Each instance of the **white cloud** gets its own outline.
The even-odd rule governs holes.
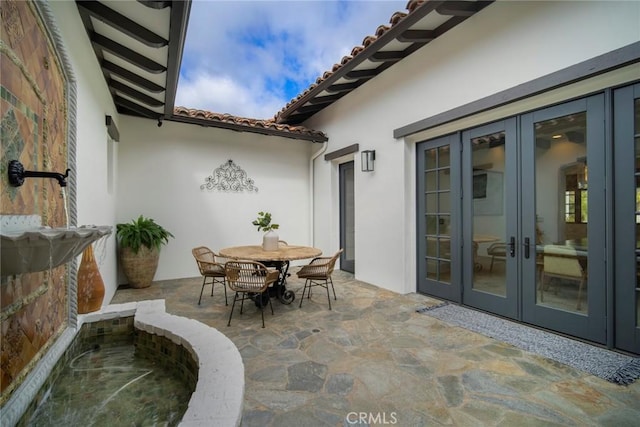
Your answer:
[[[271,118],[294,97],[303,91],[320,76],[352,51],[353,47],[361,44],[365,36],[374,34],[379,25],[387,24],[394,11],[405,11],[406,0],[398,1],[213,1],[194,0],[192,6],[177,96],[176,105],[257,118]]]
[[[206,72],[196,72],[193,78],[182,76],[180,82],[180,87],[176,95],[176,106],[199,109],[221,113],[227,113],[238,116],[262,119],[272,118],[283,105],[280,99],[264,93],[253,93],[251,89],[226,76],[213,75]]]

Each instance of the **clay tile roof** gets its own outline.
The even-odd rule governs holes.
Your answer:
[[[393,25],[397,24],[400,20],[407,16],[407,14],[402,12],[396,11],[392,16],[390,20],[390,23]]]
[[[407,4],[406,9],[410,11],[408,12],[412,12],[426,0],[409,0],[409,1]]]
[[[433,38],[437,37],[457,25],[495,0],[461,1],[409,0],[406,5],[407,12],[397,11],[391,17],[388,25],[379,25],[374,35],[369,35],[364,38],[361,45],[353,47],[350,55],[345,56],[328,71],[324,72],[309,88],[290,101],[273,117],[277,123],[300,123],[331,103],[429,42]],[[448,17],[447,21],[436,28],[426,30],[422,27],[412,27],[431,12]],[[397,39],[405,45],[400,52],[393,50],[383,50],[392,39]],[[372,59],[376,65],[372,68],[366,66],[350,73],[354,68]],[[331,100],[323,99],[318,103],[310,102],[317,98],[331,98]],[[345,83],[335,83],[344,78],[351,82]],[[431,38],[423,34],[429,32],[435,35]],[[326,97],[325,91],[337,94]],[[415,30],[410,35],[407,30]]]
[[[277,123],[272,119],[262,120],[236,116],[226,113],[218,113],[195,109],[191,109],[179,106],[174,108],[173,115],[170,120],[180,122],[195,123],[206,126],[226,128],[241,131],[255,132],[259,133],[320,142],[328,140],[326,135],[322,132],[309,129],[303,126],[297,126]],[[266,133],[262,130],[270,130]]]
[[[350,56],[344,56],[340,63],[334,64],[331,70],[323,73],[323,75],[317,78],[315,83],[313,84],[306,90],[290,101],[274,116],[274,120],[277,121],[283,111],[284,112],[289,107],[317,86],[330,77],[343,66],[350,62],[355,57],[363,51],[374,42],[383,34],[407,16],[407,13],[396,11],[390,19],[391,26],[381,25],[377,28],[375,35],[368,35],[363,40],[362,45],[353,47]],[[418,1],[414,0],[410,0],[407,5],[407,9],[411,12],[422,3],[424,2],[424,0]]]

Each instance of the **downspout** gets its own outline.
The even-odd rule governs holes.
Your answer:
[[[314,163],[315,159],[325,152],[328,145],[328,141],[324,141],[321,148],[311,156],[310,161],[309,167],[310,175],[309,185],[310,203],[310,245],[315,247],[314,242],[314,196],[315,198],[314,189]]]

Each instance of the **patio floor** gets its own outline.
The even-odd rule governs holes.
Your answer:
[[[640,426],[640,380],[629,386],[620,386],[500,342],[415,312],[416,308],[437,304],[438,300],[417,294],[399,295],[356,280],[350,273],[335,271],[333,276],[338,299],[329,311],[324,288],[314,288],[313,297],[298,308],[303,283],[292,274],[287,288],[296,291],[296,300],[289,306],[273,300],[274,316],[267,307],[265,314],[266,329],[261,328],[260,313],[253,303],[247,304],[241,316],[237,307],[229,328],[227,322],[233,295],[229,292],[229,306],[225,307],[223,289],[218,285],[212,298],[207,285],[201,306],[197,304],[201,283],[201,277],[155,282],[147,289],[119,289],[111,303],[151,299],[165,299],[168,313],[195,319],[218,329],[232,340],[241,352],[245,366],[246,391],[242,426],[251,427],[382,425],[415,426],[449,425],[454,426],[571,426]]]

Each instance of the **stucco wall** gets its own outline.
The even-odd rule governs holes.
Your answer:
[[[260,211],[272,212],[274,222],[280,224],[279,237],[289,243],[305,245],[310,243],[309,190],[309,158],[313,143],[290,139],[168,122],[158,127],[155,121],[121,116],[121,140],[118,153],[118,199],[117,222],[127,222],[141,215],[152,218],[176,236],[162,250],[155,280],[191,277],[200,275],[191,252],[192,248],[203,245],[215,251],[228,246],[262,244],[262,234],[251,223]],[[199,188],[216,169],[231,159],[253,179],[259,191],[227,192]]]
[[[114,171],[116,158],[111,152],[117,149],[117,143],[109,141],[105,120],[105,115],[110,115],[117,124],[119,119],[98,63],[81,21],[75,2],[54,1],[49,3],[64,41],[77,83],[76,169],[70,172],[76,176],[77,206],[77,225],[115,225],[115,208],[116,200],[115,187],[108,180],[116,178],[110,171]],[[103,304],[108,304],[117,288],[117,278],[115,246],[115,239],[113,235],[104,242],[94,244],[96,257],[105,286],[105,296]]]
[[[392,130],[548,74],[640,40],[640,2],[518,2],[506,1],[495,3],[311,118],[305,125],[326,132],[330,139],[328,153],[357,142],[361,149],[376,149],[375,173],[362,173],[356,155],[355,197],[356,233],[356,278],[399,292],[415,292],[415,148],[413,143],[394,139]],[[317,246],[337,247],[339,232],[337,165],[319,158],[316,162],[315,225]]]

